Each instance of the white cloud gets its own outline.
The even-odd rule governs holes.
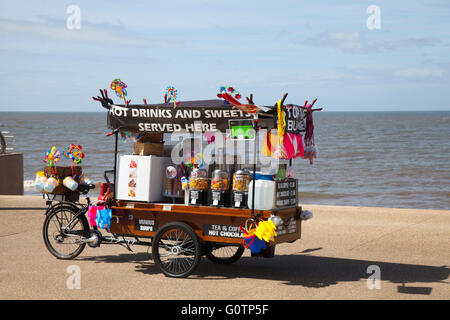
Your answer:
[[[299,44],[307,46],[317,47],[321,47],[326,48],[326,47],[337,48],[345,52],[360,53],[367,51],[367,43],[363,38],[360,32],[323,32],[297,42]]]
[[[393,71],[393,75],[397,77],[408,78],[437,78],[443,76],[444,72],[443,70],[434,68],[426,67],[412,67],[408,68],[400,69]]]
[[[79,30],[71,30],[66,27],[65,21],[46,20],[38,21],[14,20],[0,19],[0,35],[3,37],[25,37],[31,40],[41,39],[59,41],[63,41],[67,43],[72,43],[96,44],[108,46],[116,46],[120,47],[127,46],[147,47],[170,48],[178,48],[183,46],[183,43],[176,41],[171,41],[164,39],[149,38],[137,36],[123,28],[110,25],[106,26],[93,24],[83,19]]]
[[[377,41],[368,41],[362,32],[323,32],[299,41],[295,41],[295,43],[306,46],[329,48],[336,48],[344,52],[349,53],[365,54],[366,53],[377,53],[400,49],[416,48],[434,46],[441,44],[441,40],[433,36],[421,37],[416,37],[401,39],[393,39]]]

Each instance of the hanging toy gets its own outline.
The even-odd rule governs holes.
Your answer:
[[[166,88],[166,93],[164,99],[165,97],[165,103],[167,103],[171,101],[173,99],[174,108],[176,108],[180,103],[179,101],[178,103],[176,102],[177,96],[177,90],[172,86]]]
[[[230,104],[235,108],[242,111],[246,113],[253,114],[261,110],[268,111],[269,109],[265,107],[259,107],[254,104],[253,100],[253,96],[254,95],[250,94],[250,98],[246,97],[248,104],[243,104],[239,101],[242,97],[240,93],[232,87],[227,87],[223,86],[219,88],[218,97],[223,99]]]
[[[243,233],[243,241],[242,245],[253,253],[260,253],[261,251],[266,249],[267,247],[266,241],[260,238],[255,234],[257,229],[258,223],[259,222],[255,222],[256,226],[254,228],[252,223],[247,229],[247,222],[250,220],[246,220],[245,227],[240,226],[239,228]]]
[[[315,144],[314,139],[314,127],[312,113],[315,111],[320,111],[324,108],[312,109],[312,108],[317,99],[314,99],[310,105],[306,100],[303,107],[302,107],[305,111],[305,124],[306,124],[304,140],[305,147],[304,154],[304,158],[309,160],[309,161],[312,166],[314,158],[317,158],[318,150]]]
[[[124,131],[120,130],[120,134],[122,142],[124,142],[125,144],[126,140],[127,140],[131,137],[131,133],[127,131]]]
[[[235,99],[240,100],[242,97],[240,93],[232,87],[223,86],[219,88],[219,94],[227,94],[231,96]]]
[[[261,240],[263,240],[267,242],[271,241],[275,241],[274,240],[277,235],[275,231],[276,227],[273,221],[269,220],[265,221],[260,221],[255,232],[253,233]]]
[[[278,159],[288,159],[288,156],[286,151],[284,147],[284,137],[285,133],[286,125],[285,113],[283,108],[283,104],[287,96],[287,92],[283,97],[282,99],[278,100],[277,105],[276,103],[277,111],[277,131],[278,139],[277,143],[275,147],[275,151],[273,152],[273,156]]]

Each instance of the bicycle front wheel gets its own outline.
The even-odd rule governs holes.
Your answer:
[[[187,224],[180,222],[173,222],[165,225],[157,232],[153,240],[152,249],[153,256],[155,263],[164,274],[169,277],[183,278],[188,276],[196,270],[201,258],[201,249],[199,240],[194,231]]]
[[[59,259],[63,259],[67,260],[75,258],[77,256],[84,250],[86,243],[82,242],[81,240],[89,235],[89,224],[84,214],[78,216],[74,219],[77,212],[73,207],[63,205],[56,208],[48,214],[44,222],[43,229],[43,236],[45,245],[52,255]]]

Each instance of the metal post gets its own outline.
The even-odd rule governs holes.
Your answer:
[[[254,155],[253,174],[253,179],[252,198],[252,215],[255,219],[255,199],[256,179],[256,163],[257,159],[256,155],[257,151],[257,139],[258,131],[257,114],[256,116],[255,114],[253,123],[255,139],[254,140]]]
[[[117,163],[118,145],[118,131],[120,130],[116,130],[115,133],[115,143],[114,162],[114,200],[118,199],[117,198]]]

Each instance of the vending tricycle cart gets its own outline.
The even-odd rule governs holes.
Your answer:
[[[238,260],[248,247],[253,257],[274,257],[276,244],[295,241],[301,238],[302,221],[311,217],[311,213],[303,210],[298,204],[298,180],[294,178],[291,166],[292,158],[300,155],[301,135],[305,130],[306,113],[301,106],[283,104],[286,95],[273,107],[256,107],[250,97],[248,105],[243,105],[227,96],[217,95],[224,99],[193,101],[170,104],[116,105],[108,98],[106,90],[100,90],[103,98],[97,98],[108,111],[107,117],[108,127],[115,138],[115,152],[114,169],[104,173],[107,182],[102,186],[102,200],[110,213],[110,219],[104,228],[112,235],[106,236],[101,234],[99,225],[90,225],[85,215],[92,206],[89,199],[87,206],[78,202],[79,193],[86,194],[93,186],[80,183],[78,190],[58,197],[46,194],[49,206],[44,227],[44,240],[50,252],[60,259],[71,259],[79,255],[87,243],[90,247],[97,247],[101,244],[123,244],[129,249],[131,245],[144,245],[152,247],[152,255],[155,263],[167,277],[186,277],[193,273],[204,255],[214,263],[230,264]],[[270,130],[277,127],[290,133],[289,139],[300,138],[290,155],[269,160],[264,166],[272,168],[266,171],[257,153],[269,144],[267,154],[290,151],[282,145],[270,146],[274,141],[270,135]],[[122,136],[135,136],[134,155],[118,155],[118,138]],[[163,141],[153,141],[143,147],[143,137],[163,137],[162,133],[175,136],[175,144],[159,146]],[[58,247],[68,241],[75,249],[63,253]],[[199,188],[197,177],[204,178],[205,185]],[[221,173],[224,180],[218,181],[211,175]],[[261,143],[259,138],[264,130],[268,130]],[[113,181],[108,180],[108,174],[113,174]],[[226,148],[233,149],[234,153],[230,155]],[[247,178],[238,180],[241,173]],[[186,158],[186,140],[189,151]],[[52,225],[56,225],[55,231],[50,231]]]

